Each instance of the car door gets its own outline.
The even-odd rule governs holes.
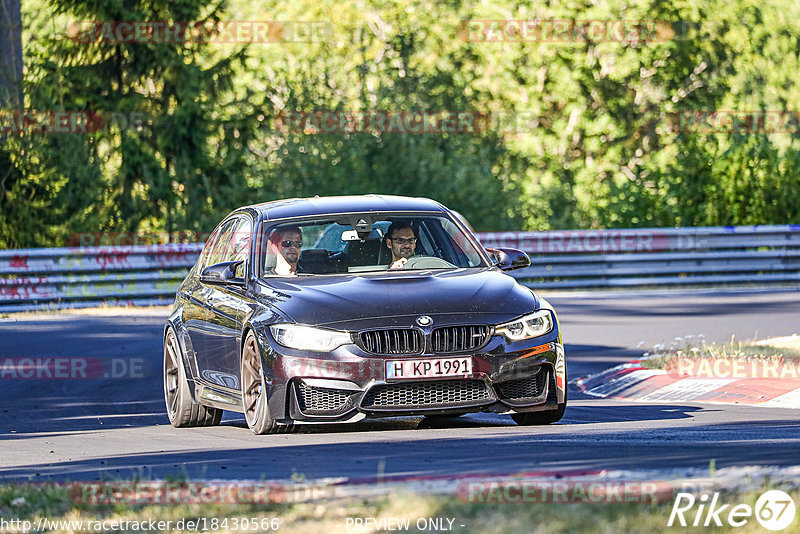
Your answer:
[[[227,220],[220,224],[211,234],[205,245],[194,270],[181,287],[183,302],[183,321],[190,339],[193,351],[194,371],[196,377],[200,367],[200,362],[206,362],[205,352],[206,333],[209,328],[213,315],[209,302],[210,292],[209,285],[200,283],[200,277],[204,269],[210,265],[211,255],[223,231],[230,228],[234,221]]]
[[[205,288],[211,316],[204,335],[204,351],[200,375],[211,384],[239,390],[239,356],[241,340],[242,322],[249,309],[249,300],[246,296],[246,286],[238,284],[203,284]],[[247,279],[253,223],[248,215],[241,215],[232,219],[233,224],[223,232],[211,255],[211,264],[221,262],[244,261],[237,269],[236,275],[243,280]]]

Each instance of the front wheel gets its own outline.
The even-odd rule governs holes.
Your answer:
[[[245,339],[241,361],[241,382],[243,410],[248,427],[257,435],[276,433],[291,430],[291,425],[280,425],[270,417],[266,384],[258,345],[254,333],[250,330]]]
[[[566,402],[559,404],[557,409],[548,411],[521,413],[517,413],[511,414],[513,421],[517,424],[522,426],[543,425],[554,423],[560,420],[564,415],[566,407]]]
[[[565,378],[564,383],[564,402],[557,405],[557,409],[553,410],[535,412],[519,413],[511,414],[512,420],[519,425],[526,426],[551,424],[560,420],[564,415],[567,403],[567,387]],[[556,397],[555,386],[551,394],[551,399]],[[552,383],[553,387],[556,384]]]
[[[164,342],[163,378],[165,399],[167,414],[171,424],[176,428],[219,425],[223,414],[223,410],[204,406],[193,402],[183,363],[182,353],[173,328],[169,326]]]

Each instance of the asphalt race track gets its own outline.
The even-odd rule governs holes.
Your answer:
[[[94,480],[110,478],[188,476],[194,479],[289,479],[294,474],[313,479],[324,477],[369,479],[382,472],[386,477],[446,476],[563,470],[655,470],[706,469],[713,458],[717,469],[733,466],[800,466],[800,410],[688,403],[660,405],[592,399],[571,389],[568,410],[560,424],[542,427],[517,427],[508,417],[484,414],[434,421],[417,418],[383,419],[342,426],[309,426],[289,435],[255,436],[247,429],[240,414],[227,414],[219,428],[172,429],[164,412],[161,375],[163,310],[110,316],[72,315],[0,320],[0,358],[88,358],[90,379],[0,378],[0,480]],[[800,290],[767,292],[618,294],[610,299],[599,294],[545,294],[559,312],[567,348],[568,373],[571,379],[635,358],[658,343],[668,344],[676,337],[704,335],[707,341],[772,337],[800,333]]]

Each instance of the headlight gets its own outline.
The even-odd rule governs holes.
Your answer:
[[[350,334],[345,332],[318,328],[293,324],[276,324],[270,326],[270,330],[275,341],[281,345],[292,349],[324,352],[328,352],[344,344],[352,343],[352,338]]]
[[[540,310],[510,322],[498,325],[495,332],[503,335],[508,339],[512,341],[518,341],[543,335],[549,333],[553,328],[553,319],[551,313],[547,310]]]

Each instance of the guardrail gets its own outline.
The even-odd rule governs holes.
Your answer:
[[[0,251],[0,312],[14,312],[48,308],[58,309],[96,306],[104,304],[135,305],[155,305],[172,303],[177,286],[194,263],[202,248],[203,244],[173,244],[169,245],[147,245],[116,247],[77,247]]]
[[[518,248],[531,255],[532,267],[509,273],[526,285],[537,288],[598,288],[692,286],[795,284],[800,282],[800,225],[713,227],[677,229],[631,229],[592,231],[504,232],[477,234],[485,246]],[[0,312],[13,312],[49,308],[89,307],[104,304],[139,305],[169,304],[173,301],[175,289],[199,255],[203,244],[174,244],[118,247],[80,247],[0,251]]]
[[[606,288],[664,286],[713,286],[723,284],[768,285],[800,282],[800,225],[707,227],[670,229],[631,229],[596,231],[501,232],[479,234],[484,246],[518,248],[528,253],[532,261],[532,267],[510,273],[526,285],[538,288]]]

